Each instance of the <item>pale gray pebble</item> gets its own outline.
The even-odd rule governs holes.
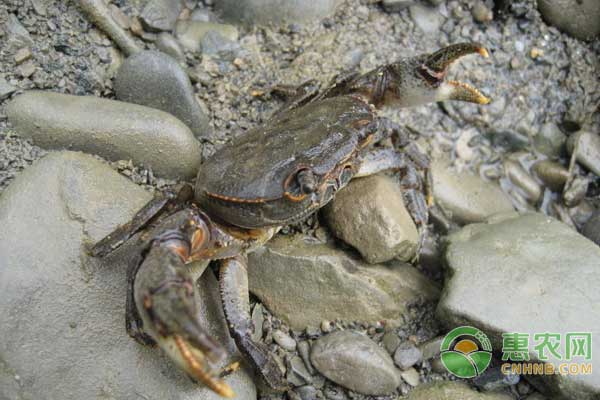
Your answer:
[[[51,92],[29,91],[18,96],[7,105],[8,120],[20,136],[30,139],[38,146],[48,149],[72,149],[98,155],[112,161],[131,160],[136,164],[151,168],[157,176],[179,179],[191,179],[196,175],[201,159],[201,147],[188,128],[180,121],[170,114],[151,108],[119,101],[87,96],[74,96]]]
[[[484,181],[480,176],[464,171],[459,172],[453,169],[448,158],[439,158],[432,162],[433,193],[436,204],[442,209],[447,216],[455,222],[463,224],[483,221],[492,215],[514,210],[511,202],[497,184]]]
[[[384,175],[373,175],[364,178],[352,180],[344,190],[337,194],[333,200],[323,209],[323,214],[327,223],[335,235],[358,250],[366,261],[370,263],[376,263],[388,261],[395,258],[405,261],[411,260],[415,253],[419,239],[417,228],[411,216],[405,206],[403,196],[397,181]]]
[[[579,162],[600,177],[600,134],[582,130],[570,136],[567,141],[567,149],[570,155],[575,151],[576,144],[578,143],[576,157]]]
[[[575,206],[579,204],[584,198],[587,192],[589,185],[589,179],[579,176],[574,177],[566,187],[563,193],[563,200],[566,207],[570,208]]]
[[[485,23],[493,20],[493,14],[492,10],[487,7],[485,3],[481,0],[476,0],[471,11],[473,16],[474,20],[480,23]]]
[[[427,34],[434,34],[438,32],[440,28],[444,21],[444,17],[441,15],[437,9],[429,7],[425,7],[420,5],[414,5],[409,8],[411,18],[417,27],[423,32]]]
[[[530,203],[535,204],[540,200],[542,193],[542,189],[540,185],[519,162],[511,159],[506,159],[503,164],[505,174],[512,183],[521,189],[521,192]]]
[[[410,386],[415,387],[419,385],[420,383],[420,376],[419,372],[415,369],[411,367],[401,372],[400,375],[404,381],[410,385]]]
[[[401,342],[401,340],[398,335],[394,332],[388,332],[386,333],[385,333],[382,340],[384,347],[388,352],[390,354],[394,354]]]
[[[309,342],[305,340],[306,341],[301,341],[297,343],[297,349],[300,356],[304,362],[305,365],[310,374],[313,375],[315,374],[315,370],[310,360],[310,346]]]
[[[296,341],[290,336],[286,333],[280,330],[274,330],[273,333],[273,338],[276,343],[284,349],[288,351],[294,351],[296,348]]]
[[[239,22],[250,24],[262,25],[292,23],[303,23],[322,19],[333,14],[339,1],[333,0],[294,1],[268,0],[246,0],[242,2],[238,0],[215,0],[215,8],[225,20],[237,23]]]
[[[318,394],[318,390],[314,387],[309,385],[305,385],[297,388],[295,390],[298,394],[302,400],[313,400],[317,399]]]
[[[0,101],[4,100],[14,93],[17,89],[15,86],[9,84],[5,79],[0,76]]]
[[[252,334],[252,340],[258,341],[262,338],[263,332],[264,317],[263,312],[263,308],[262,304],[258,303],[254,306],[251,316],[254,326],[254,330]]]
[[[396,365],[400,368],[404,370],[409,368],[421,362],[423,358],[423,355],[420,349],[411,342],[407,341],[399,345],[394,354],[394,361]]]
[[[295,387],[304,385],[312,383],[312,377],[301,358],[298,356],[292,356],[287,365],[287,380]]]
[[[188,20],[183,21],[178,21],[176,28],[176,37],[183,46],[190,51],[199,53],[202,49],[202,42],[207,33],[211,32],[215,32],[225,39],[232,42],[237,41],[239,35],[238,30],[235,26],[231,25],[211,22],[204,22]]]
[[[185,55],[178,41],[169,33],[165,32],[161,32],[157,37],[155,44],[158,50],[174,58],[179,61],[185,61]]]
[[[202,39],[200,44],[203,54],[211,56],[217,55],[226,59],[233,60],[239,52],[241,48],[240,44],[236,41],[227,38],[217,31],[211,30],[206,33]]]
[[[359,393],[374,395],[391,394],[400,383],[398,374],[391,358],[387,352],[366,336],[352,331],[336,331],[320,338],[312,345],[311,360],[316,369],[326,377],[336,383]]]
[[[174,58],[157,51],[143,51],[126,59],[118,70],[114,83],[116,95],[119,100],[142,105],[167,112],[175,116],[189,127],[197,139],[211,139],[212,133],[208,118],[202,110],[196,98],[189,79],[186,73]]]
[[[141,12],[140,17],[142,23],[145,29],[153,32],[170,31],[174,28],[177,18],[181,11],[183,4],[181,0],[148,0]]]
[[[545,123],[533,138],[533,143],[534,147],[537,151],[550,157],[556,158],[559,157],[564,150],[564,146],[567,138],[565,134],[560,129],[556,123]]]

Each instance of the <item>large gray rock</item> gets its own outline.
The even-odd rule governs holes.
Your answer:
[[[419,238],[416,227],[410,215],[404,205],[403,197],[397,182],[391,178],[383,175],[375,175],[359,179],[354,179],[341,191],[336,196],[323,211],[328,224],[336,236],[357,249],[368,263],[378,263],[387,261],[396,257],[404,261],[409,261],[415,254]]]
[[[78,150],[99,155],[110,160],[131,160],[137,164],[152,168],[157,175],[170,178],[191,179],[196,175],[201,159],[201,151],[200,144],[185,125],[170,114],[150,108],[118,101],[85,96],[73,96],[50,92],[30,91],[16,97],[8,105],[6,111],[9,121],[20,136],[31,139],[38,146],[49,149],[63,149]]]
[[[546,22],[571,35],[576,38],[583,40],[590,40],[600,34],[600,7],[597,0],[537,0],[538,8]]]
[[[576,157],[579,162],[597,175],[600,175],[600,134],[582,130],[570,136],[567,142],[567,149],[570,155],[574,152],[577,146],[577,152]]]
[[[155,51],[143,51],[127,58],[119,69],[115,79],[114,86],[117,98],[122,101],[141,105],[161,110],[173,115],[186,124],[198,139],[211,137],[211,130],[208,118],[200,107],[196,99],[188,76],[175,59],[168,55]]]
[[[472,325],[479,327],[490,337],[495,349],[502,349],[501,334],[509,332],[541,333],[546,332],[562,333],[564,339],[566,332],[592,332],[593,337],[600,335],[600,248],[564,224],[544,215],[532,213],[521,215],[511,213],[491,219],[487,224],[473,224],[450,236],[445,258],[451,273],[437,310],[439,315],[449,326]],[[588,399],[596,398],[600,393],[600,382],[595,375],[544,376],[545,382],[540,385],[553,396],[560,394],[567,398]],[[530,357],[535,360],[534,345],[538,342],[530,340]],[[600,368],[600,360],[593,359],[593,369]],[[561,362],[551,357],[550,362],[556,365]]]
[[[313,366],[324,376],[336,383],[359,393],[374,395],[383,395],[392,393],[400,383],[399,372],[395,367],[389,354],[366,336],[356,332],[346,331],[338,331],[319,338],[313,345],[310,356]]]
[[[496,400],[511,400],[514,398],[508,394],[496,393],[481,393],[471,388],[466,384],[461,382],[443,381],[438,381],[422,385],[411,391],[407,397],[403,397],[400,399],[415,400]]]
[[[492,215],[514,210],[510,200],[497,185],[482,180],[479,176],[466,172],[458,172],[451,167],[448,159],[435,159],[432,164],[433,191],[435,202],[450,218],[456,222],[465,224],[483,221]]]
[[[217,395],[194,383],[158,349],[140,345],[128,336],[125,330],[124,311],[126,284],[125,274],[130,247],[103,261],[91,259],[86,255],[86,246],[100,239],[117,226],[125,222],[152,196],[91,156],[80,153],[52,153],[25,170],[0,197],[0,335],[0,398],[9,400],[26,399],[86,399],[107,398],[121,400],[139,398],[218,400]],[[229,361],[239,356],[228,334],[220,304],[216,279],[208,272],[200,280],[201,312],[206,327],[230,352]],[[226,378],[241,399],[256,399],[255,388],[248,374],[241,370]]]
[[[370,265],[358,260],[329,244],[316,244],[307,242],[301,235],[276,237],[264,247],[249,255],[249,279],[250,289],[277,317],[281,318],[293,328],[302,329],[310,325],[316,327],[324,320],[379,321],[385,319],[392,322],[408,316],[407,306],[422,299],[433,300],[437,297],[438,288],[410,265],[398,262],[392,267],[380,265]]]
[[[215,7],[225,20],[233,22],[242,22],[248,24],[256,24],[260,25],[307,22],[324,18],[333,14],[337,5],[342,2],[339,0],[248,0],[243,1],[235,0],[215,0]]]

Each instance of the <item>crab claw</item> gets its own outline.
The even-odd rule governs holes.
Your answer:
[[[143,332],[153,338],[174,362],[191,376],[222,396],[229,398],[234,396],[233,390],[212,371],[211,363],[222,361],[225,355],[224,349],[212,339],[201,323],[197,303],[198,296],[196,286],[184,261],[189,257],[190,245],[179,231],[169,231],[154,240],[136,274],[134,284],[134,296],[136,308],[143,323]]]
[[[458,43],[441,49],[427,56],[422,56],[424,62],[416,69],[422,78],[435,90],[435,101],[452,100],[465,101],[480,104],[487,104],[491,101],[475,88],[465,83],[452,80],[444,81],[449,67],[453,62],[459,58],[469,54],[477,53],[485,58],[489,57],[489,53],[481,44],[475,43]]]

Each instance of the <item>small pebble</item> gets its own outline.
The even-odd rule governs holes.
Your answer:
[[[419,385],[420,381],[420,376],[419,372],[415,369],[413,368],[409,368],[408,370],[402,371],[400,375],[404,381],[410,385],[410,386],[415,387]]]
[[[331,332],[333,327],[332,323],[330,321],[326,320],[324,320],[323,322],[322,320],[320,327],[322,332],[327,333]]]
[[[273,333],[273,338],[276,343],[284,349],[288,351],[293,351],[295,350],[297,345],[296,342],[292,337],[280,330],[274,330]]]
[[[393,354],[394,354],[399,345],[400,345],[401,341],[398,335],[394,332],[387,332],[383,337],[382,341],[384,346],[388,352],[388,353]]]
[[[16,64],[20,64],[30,59],[32,55],[31,51],[29,48],[25,47],[26,48],[22,48],[17,51],[14,57]]]
[[[399,345],[394,354],[394,361],[397,366],[402,369],[405,370],[422,361],[423,355],[420,349],[415,346],[412,342],[408,341]]]

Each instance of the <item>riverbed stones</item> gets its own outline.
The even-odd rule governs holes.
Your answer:
[[[414,257],[419,238],[416,227],[410,215],[404,205],[404,200],[397,181],[384,175],[375,175],[353,180],[341,191],[336,196],[323,211],[326,221],[336,236],[357,249],[368,263],[384,262],[396,258],[407,261]]]
[[[410,392],[408,396],[401,399],[412,400],[493,400],[511,400],[514,398],[508,394],[496,393],[481,393],[471,388],[466,384],[461,382],[445,381],[438,381],[421,385]]]
[[[541,214],[529,213],[522,215],[511,213],[491,219],[488,223],[470,225],[450,236],[445,258],[449,269],[449,279],[445,285],[442,299],[438,306],[438,314],[448,326],[471,325],[482,328],[492,341],[494,348],[501,348],[502,343],[501,334],[508,332],[589,332],[594,336],[600,335],[600,293],[597,289],[600,284],[600,248],[565,224]],[[545,388],[548,396],[562,395],[567,398],[592,399],[600,395],[600,382],[592,375],[545,376],[540,388]],[[530,341],[530,357],[535,360],[534,342]],[[600,368],[600,361],[591,360],[593,368]],[[561,362],[550,355],[550,362],[556,365]],[[571,362],[579,362],[577,357]]]
[[[142,398],[219,399],[215,393],[193,382],[170,361],[159,349],[142,346],[128,336],[125,330],[124,310],[126,289],[125,271],[132,249],[130,245],[104,260],[87,257],[86,248],[132,217],[152,196],[92,156],[74,152],[54,152],[33,164],[14,180],[0,198],[0,299],[0,360],[0,398],[63,399],[105,398],[124,399]],[[213,275],[205,274],[200,283],[202,326],[224,344],[229,354],[225,362],[241,357],[230,339],[219,300],[218,285]],[[247,370],[241,370],[225,378],[241,399],[256,399],[256,390]]]
[[[533,138],[533,143],[535,150],[550,157],[556,158],[559,157],[564,150],[564,146],[566,141],[566,136],[555,123],[545,123]]]
[[[574,152],[577,146],[577,152],[576,157],[579,162],[597,175],[600,175],[600,134],[582,130],[570,136],[567,142],[567,149],[570,155]]]
[[[441,158],[433,161],[432,166],[433,187],[434,199],[436,203],[453,221],[464,224],[483,221],[492,215],[514,210],[510,200],[496,184],[485,181],[477,175],[465,171],[459,172],[450,166],[449,160]]]
[[[389,354],[366,336],[356,332],[346,331],[336,331],[318,339],[313,345],[311,353],[311,361],[315,368],[326,377],[336,383],[359,393],[371,395],[383,395],[392,393],[399,384],[399,375]]]
[[[140,19],[145,29],[152,32],[169,31],[173,29],[183,6],[182,0],[148,0],[145,5],[140,15]]]
[[[329,16],[332,16],[337,5],[342,2],[339,0],[315,0],[311,1],[299,0],[248,0],[241,2],[237,0],[215,0],[215,8],[226,21],[237,23],[263,25],[291,23],[303,23],[322,19]]]
[[[190,20],[183,21],[178,21],[176,28],[176,36],[179,41],[184,47],[193,52],[200,52],[202,49],[202,42],[207,33],[211,32],[215,32],[225,39],[232,41],[236,41],[239,35],[238,30],[235,26],[227,24],[222,24],[211,22],[206,22]]]
[[[393,267],[378,265],[370,265],[338,249],[332,244],[311,242],[302,235],[277,236],[265,246],[249,254],[249,281],[250,289],[273,314],[295,329],[303,329],[309,326],[318,327],[323,320],[344,320],[372,322],[387,320],[392,323],[407,315],[409,305],[421,300],[430,301],[437,297],[438,290],[436,286],[410,265],[396,261]]]
[[[597,0],[539,0],[537,2],[540,13],[546,22],[576,38],[583,40],[590,40],[600,34],[600,9]]]
[[[399,345],[394,354],[394,361],[397,366],[401,369],[405,370],[422,361],[423,357],[422,351],[411,342],[407,341]]]
[[[185,125],[171,114],[134,104],[88,96],[75,96],[49,92],[29,91],[18,96],[8,104],[6,112],[10,122],[19,136],[30,139],[38,146],[48,149],[65,149],[78,150],[98,155],[110,160],[131,160],[135,163],[150,167],[157,176],[169,178],[190,179],[196,175],[201,158],[200,144]]]
[[[157,51],[143,51],[127,58],[120,68],[115,79],[114,86],[117,98],[122,101],[138,104],[167,112],[176,117],[188,126],[196,138],[205,139],[211,137],[211,130],[208,118],[201,108],[195,96],[189,79],[186,73],[175,59],[168,55]]]

